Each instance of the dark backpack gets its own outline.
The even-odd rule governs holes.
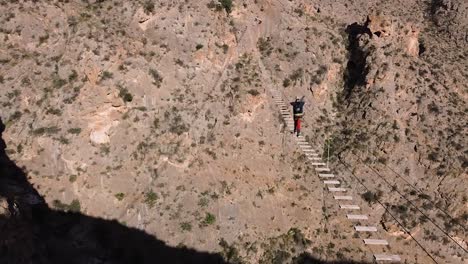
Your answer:
[[[303,112],[303,108],[305,103],[301,101],[297,101],[299,102],[294,102],[292,103],[293,107],[293,113],[296,114],[302,114]]]

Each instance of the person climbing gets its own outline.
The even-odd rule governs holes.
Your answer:
[[[304,101],[304,95],[301,99],[297,96],[295,100],[296,101],[289,103],[293,106],[294,126],[294,132],[292,133],[297,133],[297,137],[298,136],[300,135],[301,123],[301,118],[303,117],[304,113],[303,109],[304,107],[305,102]]]

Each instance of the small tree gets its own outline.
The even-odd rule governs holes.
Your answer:
[[[231,13],[233,5],[232,0],[219,0],[219,1],[221,5],[226,11],[227,13]]]
[[[146,14],[152,13],[154,11],[155,7],[154,3],[150,0],[147,0],[144,4],[144,10]]]

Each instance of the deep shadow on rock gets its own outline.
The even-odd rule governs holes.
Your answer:
[[[169,263],[173,264],[184,263],[227,263],[220,254],[201,252],[183,247],[172,247],[143,231],[123,225],[114,220],[106,220],[77,213],[56,211],[48,207],[44,200],[27,180],[26,174],[9,159],[5,152],[6,145],[1,136],[0,138],[0,264],[9,263],[21,264],[26,263],[78,263]],[[333,263],[350,264],[358,262],[324,262],[307,255],[303,254],[292,261],[297,264],[322,263]],[[5,128],[0,118],[0,136]]]

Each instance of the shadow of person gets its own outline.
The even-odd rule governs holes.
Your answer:
[[[6,146],[2,136],[5,126],[0,118],[0,264],[23,264],[27,263],[42,264],[109,264],[114,263],[147,264],[175,264],[190,263],[217,264],[227,263],[220,254],[201,252],[184,247],[172,247],[141,230],[123,225],[114,220],[106,220],[78,213],[57,211],[50,208],[45,201],[28,181],[25,173],[5,153]],[[303,254],[292,263],[298,264],[317,263],[341,263],[339,262],[324,262]],[[344,264],[353,262],[341,262]]]

